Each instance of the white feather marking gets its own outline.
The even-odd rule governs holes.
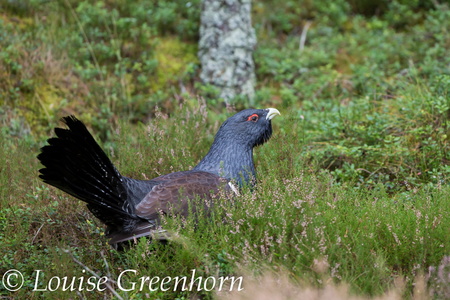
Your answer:
[[[236,185],[234,185],[230,182],[228,182],[228,184],[232,191],[238,196],[240,195],[239,191],[238,190],[235,186]]]

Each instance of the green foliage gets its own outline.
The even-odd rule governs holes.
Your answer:
[[[335,281],[350,282],[353,292],[371,295],[379,294],[391,287],[395,276],[404,276],[408,287],[412,286],[417,270],[426,270],[430,266],[438,266],[450,248],[450,240],[447,232],[450,222],[449,187],[440,183],[391,195],[382,183],[369,190],[364,186],[354,190],[351,181],[343,179],[337,184],[329,172],[319,171],[315,166],[292,154],[304,152],[309,143],[299,130],[305,127],[307,117],[296,122],[286,117],[274,120],[274,138],[254,152],[260,182],[254,191],[246,190],[232,202],[225,198],[216,201],[209,216],[202,214],[185,218],[164,218],[162,224],[171,237],[168,244],[141,240],[127,252],[119,253],[111,250],[102,236],[102,228],[82,204],[59,191],[42,185],[35,176],[26,176],[38,168],[32,156],[28,155],[30,144],[14,141],[2,148],[3,167],[0,178],[3,183],[12,180],[8,188],[2,189],[0,208],[0,233],[3,255],[2,272],[12,268],[20,269],[28,280],[25,288],[12,295],[26,298],[33,287],[37,269],[44,270],[38,288],[43,289],[51,276],[86,276],[84,267],[76,262],[74,258],[98,274],[116,279],[123,270],[136,270],[136,273],[128,273],[121,283],[123,287],[130,287],[142,277],[187,276],[195,269],[197,276],[241,276],[245,270],[244,281],[264,272],[267,267],[287,269],[294,278],[321,287],[321,273],[314,268],[319,258],[328,268],[327,274]],[[112,160],[123,174],[135,178],[150,178],[160,174],[189,168],[204,155],[217,129],[217,123],[211,124],[214,117],[206,112],[206,107],[200,103],[197,108],[182,107],[176,110],[176,119],[161,113],[147,125],[120,124],[113,142]],[[214,293],[205,291],[149,291],[147,286],[141,291],[137,288],[126,291],[113,284],[114,290],[123,298],[141,298],[150,292],[150,298],[173,299],[177,297],[187,299],[195,295],[214,299]],[[56,291],[52,293],[41,291],[36,293],[45,297],[69,298],[75,296],[73,292]],[[200,125],[208,128],[205,134],[198,129]],[[304,140],[300,143],[287,143],[288,140]],[[23,157],[33,162],[23,164]],[[102,297],[102,292],[89,297]]]
[[[332,170],[336,177],[343,181],[355,179],[358,185],[362,184],[370,186],[379,182],[386,184],[390,189],[401,190],[409,186],[416,186],[429,182],[436,183],[440,181],[447,183],[449,179],[448,166],[449,141],[448,136],[449,130],[448,107],[449,99],[447,95],[447,89],[438,88],[447,82],[450,76],[444,75],[434,79],[430,90],[419,91],[414,88],[409,96],[404,89],[404,96],[393,103],[391,99],[385,99],[377,101],[367,99],[358,99],[346,106],[339,106],[339,114],[328,116],[326,121],[320,124],[323,128],[324,136],[319,136],[316,131],[314,135],[315,144],[311,143],[311,151],[322,166]],[[437,178],[436,171],[440,173]]]
[[[164,218],[164,226],[173,236],[167,245],[141,240],[126,253],[111,250],[103,236],[103,227],[82,204],[37,180],[36,154],[60,116],[74,113],[87,124],[123,175],[146,179],[170,172],[191,169],[205,154],[219,126],[231,113],[216,99],[217,88],[201,84],[197,76],[199,65],[196,55],[201,1],[73,1],[12,1],[1,2],[0,29],[0,247],[2,251],[1,275],[12,267],[22,271],[26,280],[24,290],[10,294],[0,285],[0,296],[23,298],[36,297],[66,299],[81,296],[70,292],[31,292],[35,270],[43,269],[42,282],[53,276],[88,276],[83,264],[99,275],[115,279],[124,269],[136,269],[140,273],[127,275],[127,285],[143,276],[188,276],[193,268],[199,276],[239,276],[258,277],[268,269],[289,270],[290,278],[319,287],[324,285],[323,272],[317,269],[318,260],[326,266],[325,274],[335,282],[349,282],[352,293],[378,295],[393,287],[396,278],[405,277],[404,296],[411,296],[415,275],[427,273],[427,284],[435,297],[445,298],[447,292],[437,268],[448,269],[450,213],[449,199],[450,161],[450,57],[450,7],[443,1],[344,1],[254,1],[253,20],[258,38],[255,59],[258,80],[255,104],[259,107],[277,107],[283,115],[274,120],[274,135],[267,145],[254,151],[259,183],[254,191],[244,191],[233,205],[223,199],[207,218]],[[159,291],[120,291],[113,283],[113,288],[124,298],[190,299],[194,297],[215,298],[215,292]],[[81,297],[92,298],[115,297],[110,289],[102,293],[82,293]],[[247,107],[244,102],[236,101],[236,109]]]
[[[449,141],[448,87],[449,65],[446,49],[449,44],[449,6],[441,5],[426,12],[417,10],[419,6],[394,1],[383,15],[366,18],[357,15],[343,23],[339,30],[327,23],[325,18],[314,18],[307,33],[306,43],[303,49],[299,49],[299,35],[291,34],[284,36],[285,43],[273,43],[284,32],[273,24],[273,37],[263,39],[256,53],[257,70],[259,78],[266,78],[266,89],[280,99],[281,105],[290,110],[293,121],[298,121],[301,115],[304,119],[303,134],[310,143],[305,151],[298,155],[313,160],[323,167],[329,169],[338,181],[352,181],[358,186],[365,185],[374,187],[380,181],[391,191],[403,190],[409,186],[418,186],[428,183],[448,183]],[[408,20],[409,27],[400,26],[397,20]],[[262,38],[267,30],[262,27],[259,31]],[[412,14],[414,18],[403,17]]]
[[[35,10],[35,20],[27,17],[19,20],[21,26],[15,26],[15,19],[4,17],[0,19],[0,28],[2,32],[0,58],[0,84],[3,104],[10,107],[25,106],[31,111],[26,114],[26,119],[32,126],[43,125],[41,114],[46,114],[46,122],[55,122],[55,117],[61,109],[67,111],[81,111],[80,106],[97,129],[102,132],[102,138],[106,139],[109,129],[101,120],[113,121],[118,116],[134,120],[144,119],[155,105],[165,102],[174,94],[168,84],[178,83],[181,77],[192,76],[193,65],[196,61],[196,48],[190,43],[197,38],[199,11],[199,1],[184,2],[122,1],[68,1],[32,2],[28,5]],[[20,2],[12,1],[8,7],[13,12],[18,13],[22,11]],[[180,42],[169,35],[180,34]],[[93,112],[99,116],[93,117]]]

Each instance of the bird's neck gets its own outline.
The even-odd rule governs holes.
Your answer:
[[[247,145],[243,145],[236,143],[225,143],[215,140],[207,154],[194,169],[198,171],[206,171],[228,179],[235,180],[241,185],[246,184],[250,184],[255,177],[255,169],[253,161],[253,149]]]

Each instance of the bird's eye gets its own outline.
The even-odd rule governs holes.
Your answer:
[[[247,119],[247,121],[251,121],[254,122],[258,121],[259,117],[257,114],[254,114],[250,115]]]

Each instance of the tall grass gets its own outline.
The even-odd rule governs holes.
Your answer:
[[[36,146],[14,140],[2,145],[2,170],[0,179],[3,184],[1,201],[2,273],[11,268],[20,269],[28,280],[25,288],[11,295],[19,297],[35,297],[42,296],[63,299],[73,297],[75,292],[47,292],[31,291],[36,270],[44,270],[42,284],[53,276],[84,276],[84,266],[114,280],[125,269],[139,270],[137,274],[130,274],[123,283],[131,284],[142,276],[176,276],[189,275],[194,268],[199,276],[237,276],[245,274],[244,282],[250,282],[269,271],[281,270],[294,282],[301,282],[312,288],[326,288],[330,282],[348,283],[350,293],[366,295],[380,295],[393,288],[397,277],[404,281],[403,294],[412,295],[416,275],[427,273],[433,265],[436,269],[450,249],[449,186],[437,185],[391,195],[381,183],[376,189],[356,188],[346,184],[337,184],[328,172],[320,171],[310,165],[293,162],[286,158],[287,153],[302,152],[302,143],[290,143],[295,126],[288,115],[274,121],[274,138],[255,152],[258,174],[258,186],[252,191],[246,190],[232,201],[224,197],[214,205],[209,216],[182,218],[164,218],[163,225],[173,236],[167,245],[143,239],[125,253],[119,253],[111,250],[102,236],[102,227],[87,211],[84,205],[53,188],[46,187],[37,180]],[[161,173],[189,169],[206,152],[217,126],[202,107],[197,109],[181,108],[176,114],[178,118],[168,118],[162,114],[147,125],[132,127],[124,123],[117,129],[116,146],[112,157],[122,174],[136,178],[151,178]],[[213,297],[214,293],[202,291],[122,291],[115,286],[117,294],[125,298],[188,298],[196,294],[208,298]],[[429,283],[437,294],[443,292],[435,273],[429,276]],[[206,126],[208,134],[199,134],[198,125]],[[172,126],[175,121],[183,126]],[[72,257],[83,263],[78,264]]]
[[[254,190],[245,190],[232,201],[224,197],[215,203],[210,214],[186,218],[163,218],[163,226],[171,236],[167,244],[140,239],[126,253],[110,249],[100,224],[79,201],[39,181],[36,155],[60,116],[74,113],[87,123],[122,175],[146,180],[170,172],[191,169],[206,153],[221,122],[230,116],[232,108],[224,109],[195,76],[198,63],[195,58],[200,1],[152,1],[61,1],[8,1],[0,18],[0,234],[0,276],[12,268],[22,272],[25,280],[22,290],[10,292],[0,283],[1,297],[70,299],[78,298],[171,299],[218,298],[231,299],[267,297],[271,299],[376,297],[385,298],[449,298],[450,213],[449,190],[450,135],[449,6],[441,1],[410,2],[392,0],[376,12],[370,2],[360,6],[351,1],[313,1],[255,2],[254,17],[259,43],[255,53],[259,86],[255,101],[261,107],[277,107],[283,115],[273,121],[274,135],[268,143],[254,151],[258,182]],[[195,269],[198,276],[244,276],[244,291],[182,291],[120,290],[116,278],[128,268],[139,272],[128,273],[123,283],[129,286],[144,276],[183,276]],[[72,291],[33,291],[37,270],[41,270],[37,288],[43,290],[51,277],[107,276],[110,280],[104,292]],[[304,44],[300,52],[297,45],[304,31]],[[247,106],[238,100],[236,108]]]

